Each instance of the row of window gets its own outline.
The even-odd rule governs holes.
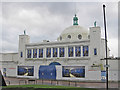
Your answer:
[[[82,35],[80,33],[78,36],[78,39],[82,39]],[[70,39],[73,37],[70,35],[68,35],[67,38]],[[88,35],[88,39],[90,39],[90,35]],[[60,40],[62,40],[62,36],[60,36]]]
[[[50,58],[52,54],[53,57],[58,57],[58,53],[59,54],[59,57],[65,57],[65,49],[66,48],[63,47],[59,48],[59,52],[58,52],[58,48],[53,48],[53,53],[51,52],[51,48],[46,48],[46,57],[49,58]],[[31,49],[27,49],[27,58],[32,58],[32,53],[33,55],[33,58],[37,58],[37,54],[38,54],[38,58],[43,58],[43,54],[44,52],[42,47],[41,50],[40,48],[37,52],[37,49],[33,49],[33,54],[32,51]],[[75,49],[75,56],[77,57],[81,57],[81,52],[82,54],[81,50],[81,46],[76,46]],[[73,47],[68,47],[68,57],[73,57],[74,56],[74,52]],[[89,50],[88,46],[83,46],[83,56],[88,56],[89,52],[88,54]]]

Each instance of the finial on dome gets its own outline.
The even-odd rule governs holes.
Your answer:
[[[94,23],[94,27],[96,27],[96,20]]]
[[[78,18],[76,17],[76,13],[75,16],[73,19],[73,25],[78,25]]]
[[[24,30],[24,35],[26,35],[26,30]]]

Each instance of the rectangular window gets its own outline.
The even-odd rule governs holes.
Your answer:
[[[43,49],[39,49],[39,58],[43,58]]]
[[[76,57],[80,57],[81,55],[81,47],[80,46],[76,46],[75,49],[75,55]]]
[[[27,58],[31,58],[31,49],[28,49],[27,52]]]
[[[51,57],[51,48],[47,48],[46,55],[46,57]]]
[[[37,49],[33,49],[33,58],[37,58]]]
[[[60,57],[64,57],[64,46],[63,48],[59,48],[59,55]]]
[[[23,57],[23,53],[21,52],[20,56]]]
[[[68,55],[69,57],[73,57],[73,47],[68,47]]]
[[[53,48],[53,57],[57,57],[57,48]]]
[[[94,55],[97,55],[97,50],[98,49],[94,48]]]
[[[89,49],[88,46],[83,46],[83,56],[88,56],[89,55],[88,51],[89,53]]]

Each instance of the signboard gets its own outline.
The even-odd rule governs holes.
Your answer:
[[[101,81],[106,81],[106,71],[101,71]]]

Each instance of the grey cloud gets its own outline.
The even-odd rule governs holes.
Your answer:
[[[71,3],[61,2],[62,3],[50,2],[45,3],[39,2],[21,2],[17,3],[3,3],[2,16],[3,14],[3,35],[3,41],[10,42],[4,47],[9,51],[17,51],[17,47],[15,47],[15,45],[17,46],[18,44],[18,36],[19,34],[23,34],[24,29],[26,29],[28,35],[29,34],[31,37],[31,42],[40,42],[45,39],[50,40],[52,41],[57,39],[57,38],[64,29],[69,26],[72,25],[72,20],[75,13],[75,3]],[[97,21],[97,25],[101,26],[102,30],[103,28],[103,20],[102,3],[84,3],[78,2],[80,3],[76,3],[76,7],[80,10],[77,12],[77,15],[79,19],[79,25],[89,28],[91,26],[93,26],[93,22],[96,21]],[[108,7],[105,9],[109,10],[107,12],[108,27],[108,32],[111,38],[117,38],[117,27],[116,20],[118,19],[116,16],[117,12],[118,11],[114,10],[116,4],[111,3],[107,3]],[[9,44],[10,44],[11,48],[13,44],[14,48],[10,49]]]

